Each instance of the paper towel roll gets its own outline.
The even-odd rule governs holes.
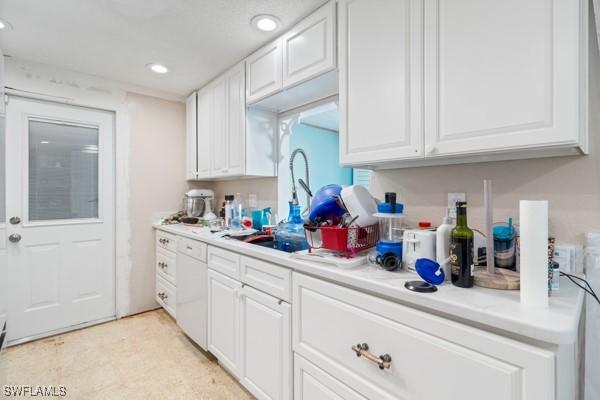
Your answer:
[[[521,303],[529,306],[544,307],[548,306],[548,201],[532,201],[520,200],[520,207],[520,299]]]

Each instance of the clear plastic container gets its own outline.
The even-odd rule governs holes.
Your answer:
[[[377,213],[373,215],[378,218],[379,224],[379,242],[402,242],[403,232],[402,224],[403,226],[404,215],[399,213]]]

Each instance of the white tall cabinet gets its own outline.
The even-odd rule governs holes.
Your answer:
[[[210,176],[211,168],[212,152],[208,151],[211,147],[211,93],[209,88],[203,88],[197,94],[197,151],[197,169],[196,178],[199,179],[207,178]]]
[[[198,170],[197,163],[197,92],[193,92],[186,100],[186,179],[196,179]]]
[[[340,0],[338,4],[339,22],[340,118],[340,158],[342,165],[394,167],[585,153],[587,149],[587,0],[480,1],[464,0]]]

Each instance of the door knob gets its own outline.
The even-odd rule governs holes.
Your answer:
[[[9,220],[10,223],[14,225],[18,224],[22,221],[21,220],[20,218],[15,216],[16,217],[11,217]]]
[[[19,234],[11,234],[8,238],[11,243],[16,243],[20,241],[21,239],[21,235]]]

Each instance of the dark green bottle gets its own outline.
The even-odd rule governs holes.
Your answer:
[[[451,232],[451,244],[450,248],[451,254],[451,280],[454,285],[465,288],[469,288],[473,286],[473,271],[474,267],[473,260],[473,245],[474,233],[467,225],[467,202],[456,202],[457,212],[457,223],[455,228]]]

